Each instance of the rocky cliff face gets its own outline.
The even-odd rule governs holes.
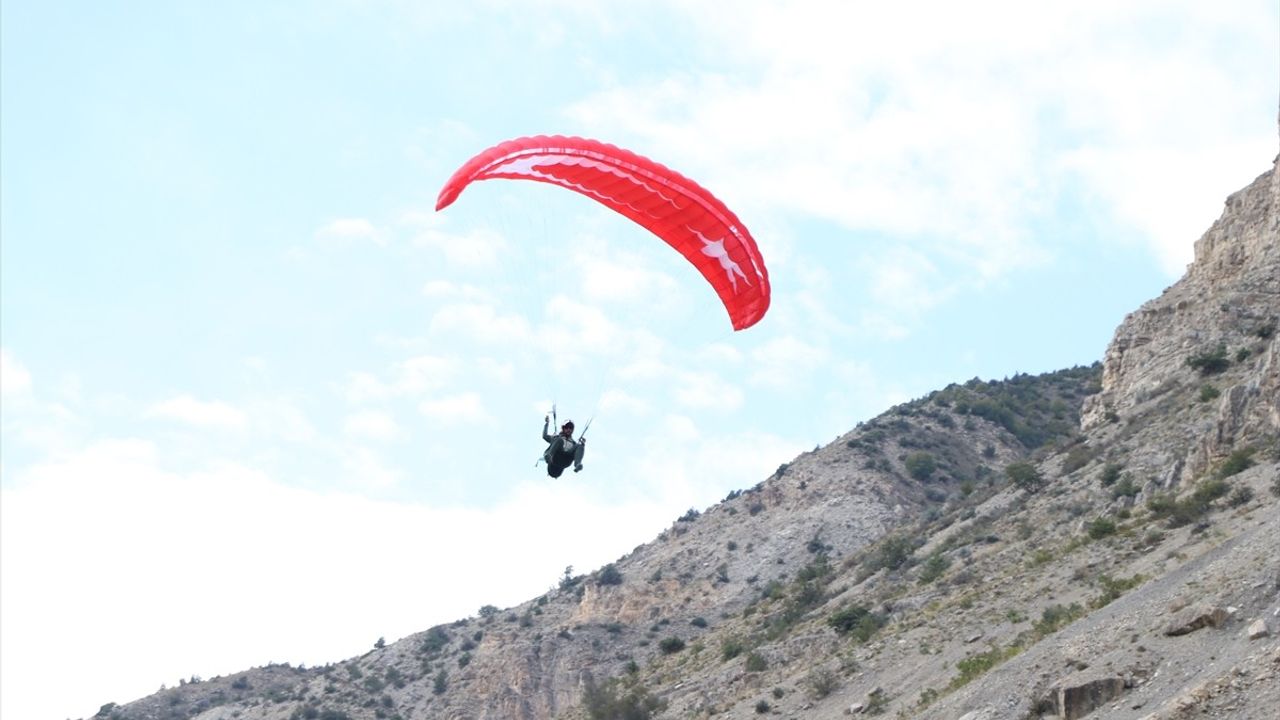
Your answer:
[[[1222,216],[1195,244],[1195,260],[1181,280],[1124,320],[1105,355],[1102,392],[1085,403],[1083,430],[1096,430],[1114,419],[1132,418],[1163,409],[1162,400],[1176,389],[1198,384],[1222,391],[1216,416],[1200,420],[1214,426],[1187,428],[1201,440],[1194,448],[1160,448],[1149,460],[1166,488],[1199,474],[1240,440],[1272,434],[1280,427],[1280,334],[1277,330],[1280,282],[1280,174],[1274,168],[1228,199]],[[1204,372],[1188,365],[1188,361],[1212,362],[1219,352],[1224,370]],[[1224,373],[1232,365],[1237,372]]]
[[[492,608],[325,668],[268,667],[171,689],[128,705],[103,707],[102,718],[244,720],[695,718],[736,717],[843,718],[862,714],[936,718],[1270,718],[1280,700],[1280,648],[1274,638],[1280,606],[1280,269],[1280,176],[1274,169],[1229,199],[1223,215],[1196,245],[1196,259],[1184,278],[1124,320],[1101,366],[950,388],[893,409],[706,510],[678,518],[653,541],[588,576],[565,576],[557,588],[514,609]]]

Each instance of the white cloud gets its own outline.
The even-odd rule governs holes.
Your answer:
[[[712,409],[724,412],[732,411],[741,407],[744,397],[740,388],[712,372],[685,371],[678,374],[673,392],[677,402],[691,409]]]
[[[87,447],[59,461],[28,468],[13,486],[0,489],[0,562],[5,574],[0,589],[0,662],[5,668],[4,710],[39,707],[51,717],[89,717],[106,701],[126,702],[193,675],[222,675],[275,661],[319,665],[366,652],[379,636],[392,641],[431,625],[469,616],[484,604],[508,607],[544,591],[568,564],[586,571],[613,560],[654,535],[671,511],[652,498],[621,506],[596,500],[588,485],[528,483],[491,510],[451,510],[376,502],[352,495],[314,493],[284,487],[252,468],[226,463],[184,476],[161,467],[156,448],[145,441],[122,439]],[[318,553],[302,553],[284,563],[263,548],[335,535],[343,539]],[[125,663],[103,663],[93,653],[66,653],[68,642],[91,648],[146,647]],[[355,452],[347,470],[385,470],[374,457]],[[446,593],[439,593],[438,578],[471,578]],[[455,547],[465,537],[464,552],[422,552],[423,548]],[[576,517],[575,523],[546,524],[551,516]],[[85,603],[85,587],[103,590]]]
[[[0,395],[10,398],[29,393],[32,386],[32,380],[29,371],[6,350],[0,348]]]
[[[480,357],[474,362],[474,367],[489,379],[504,384],[511,383],[515,377],[515,364],[508,360],[501,360],[489,357]]]
[[[773,338],[752,350],[753,367],[756,368],[751,377],[751,381],[755,384],[779,388],[787,388],[806,381],[828,360],[828,353],[823,349],[790,335]]]
[[[173,420],[198,427],[234,430],[243,430],[247,425],[247,416],[243,411],[227,403],[220,401],[200,401],[189,395],[184,394],[152,405],[145,411],[144,416],[150,418],[159,418]]]
[[[383,489],[396,486],[402,479],[405,474],[399,469],[388,464],[380,454],[371,448],[357,446],[345,448],[341,451],[341,460],[343,468],[352,485],[358,488],[368,488]]]
[[[1265,157],[1265,148],[1256,147],[1243,151],[1220,147],[1188,148],[1173,154],[1161,147],[1081,151],[1064,157],[1063,165],[1080,174],[1088,185],[1110,199],[1118,218],[1146,235],[1163,270],[1171,276],[1180,275],[1193,258],[1193,239],[1205,231],[1222,210],[1225,189],[1242,185],[1235,158],[1245,155]],[[1151,182],[1153,177],[1162,179],[1159,183]]]
[[[348,401],[353,404],[359,404],[391,396],[391,388],[374,374],[368,372],[360,371],[350,373],[346,382],[344,393]]]
[[[558,294],[548,302],[546,310],[547,324],[539,334],[543,348],[561,364],[573,364],[581,354],[606,354],[623,352],[628,345],[625,332],[605,315],[599,308],[576,301]]]
[[[415,247],[436,251],[451,266],[473,270],[495,270],[509,252],[507,241],[500,235],[487,227],[473,227],[466,233],[461,235],[449,233],[442,229],[447,222],[443,216],[432,213],[409,212],[401,221],[414,233],[412,242]]]
[[[442,280],[434,280],[425,284],[422,289],[422,294],[429,298],[446,298],[452,300],[464,300],[489,304],[494,302],[491,294],[484,289],[473,285],[463,284]]]
[[[307,442],[316,437],[316,430],[305,413],[290,402],[278,399],[252,401],[246,405],[246,413],[253,431],[257,437],[279,439],[291,442]]]
[[[620,253],[615,258],[596,252],[584,252],[577,255],[575,261],[582,282],[583,298],[594,301],[605,301],[669,306],[671,298],[678,294],[678,287],[673,277],[649,267],[643,256],[633,253]]]
[[[349,403],[358,404],[401,397],[412,397],[445,387],[455,380],[461,367],[459,361],[453,358],[433,355],[418,355],[394,364],[388,373],[389,377],[384,379],[375,374],[364,371],[349,373],[344,393]]]
[[[727,343],[718,342],[709,344],[698,349],[695,354],[695,362],[700,365],[709,365],[718,367],[739,365],[742,361],[743,353],[736,347]]]
[[[617,373],[620,378],[631,381],[650,380],[660,379],[672,372],[671,367],[656,357],[642,357],[637,358],[618,368]]]
[[[926,254],[907,248],[887,249],[866,264],[870,269],[870,292],[874,307],[886,310],[891,310],[910,317],[932,308],[941,302],[945,293],[942,278],[936,266]]]
[[[485,408],[483,398],[477,393],[467,392],[440,398],[425,400],[419,404],[419,410],[426,417],[440,424],[453,426],[491,424],[495,421]]]
[[[604,392],[600,401],[600,413],[614,416],[623,415],[630,415],[638,417],[644,417],[650,415],[653,411],[652,403],[646,399],[635,396],[622,390],[611,389]]]
[[[511,314],[503,315],[492,305],[472,303],[456,303],[442,306],[431,317],[429,328],[432,333],[452,333],[484,343],[518,346],[528,346],[532,334],[527,320],[523,316]]]
[[[340,218],[329,222],[316,232],[317,237],[344,240],[368,240],[380,246],[388,245],[385,234],[378,230],[372,222],[363,218]]]
[[[370,410],[364,410],[347,416],[343,425],[344,433],[351,437],[380,441],[391,441],[399,439],[404,436],[404,431],[389,413]]]
[[[648,452],[644,455],[651,460],[635,469],[640,478],[634,481],[653,497],[662,499],[666,507],[682,509],[707,507],[722,499],[728,491],[754,486],[783,462],[789,461],[806,448],[795,442],[767,433],[754,432],[726,435],[700,432],[692,420],[679,414],[665,417],[660,432],[643,440]]]
[[[1275,56],[1275,4],[1243,2],[1211,7],[1191,2],[1033,4],[1006,2],[858,5],[840,2],[787,3],[741,2],[730,15],[707,5],[671,4],[695,28],[703,51],[721,58],[713,70],[612,86],[572,107],[570,117],[590,128],[607,128],[614,136],[631,137],[656,158],[682,158],[681,170],[702,180],[748,220],[770,206],[832,221],[849,228],[905,236],[926,255],[952,255],[979,282],[1044,259],[1033,227],[1071,185],[1075,172],[1100,193],[1093,199],[1136,227],[1170,272],[1180,271],[1196,233],[1213,219],[1224,191],[1261,171],[1257,159],[1274,153],[1275,62],[1260,74],[1255,61]],[[732,67],[750,67],[750,75],[733,74]]]
[[[458,360],[439,356],[423,355],[406,360],[396,365],[394,385],[397,394],[408,395],[415,395],[447,386],[459,370]]]

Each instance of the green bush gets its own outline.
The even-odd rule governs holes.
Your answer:
[[[1100,483],[1103,487],[1109,487],[1113,485],[1120,479],[1123,468],[1120,464],[1107,464],[1103,469],[1099,477]]]
[[[1220,397],[1220,391],[1215,387],[1209,384],[1206,384],[1201,387],[1199,395],[1199,400],[1202,402],[1208,402]]]
[[[1087,532],[1090,538],[1097,540],[1106,537],[1115,533],[1117,528],[1116,523],[1108,517],[1098,517],[1091,521],[1087,525]]]
[[[685,648],[685,643],[680,637],[671,636],[660,641],[659,648],[664,654],[673,654],[682,650]]]
[[[1051,634],[1062,627],[1084,615],[1084,609],[1076,603],[1072,603],[1069,607],[1058,604],[1045,608],[1042,612],[1041,619],[1035,623],[1033,630],[1040,638]]]
[[[1254,465],[1253,455],[1255,451],[1253,447],[1248,447],[1236,450],[1232,453],[1218,470],[1217,475],[1218,479],[1223,479],[1239,473]]]
[[[847,607],[835,613],[828,618],[827,622],[838,634],[851,636],[861,642],[866,642],[887,623],[888,617],[875,613],[863,606],[854,604]]]
[[[726,661],[730,660],[736,657],[746,650],[746,644],[739,638],[735,637],[731,637],[724,640],[721,647],[722,653],[722,658]]]
[[[1227,356],[1227,351],[1225,345],[1220,345],[1213,350],[1193,356],[1186,361],[1188,366],[1198,371],[1202,376],[1206,376],[1220,373],[1226,370],[1231,364]]]
[[[805,681],[813,698],[820,699],[827,697],[839,687],[839,679],[835,673],[825,667],[818,667],[811,671],[806,677]]]
[[[1085,445],[1081,444],[1074,447],[1068,452],[1063,462],[1063,473],[1070,474],[1085,466],[1098,455],[1098,451]]]
[[[1240,507],[1249,503],[1254,499],[1254,492],[1252,488],[1246,485],[1238,487],[1228,496],[1227,502],[1230,507]]]
[[[1137,574],[1129,578],[1120,578],[1114,579],[1104,574],[1098,577],[1098,582],[1102,591],[1100,595],[1090,600],[1090,606],[1095,609],[1103,607],[1118,598],[1124,593],[1145,581],[1145,576]]]
[[[959,675],[950,682],[953,688],[961,687],[990,670],[1004,659],[1004,652],[996,648],[970,656],[957,662],[956,667]]]
[[[928,557],[922,565],[918,580],[919,584],[928,584],[933,582],[942,576],[949,568],[951,564],[951,560],[942,554],[935,552]]]
[[[747,657],[745,661],[744,668],[747,672],[761,672],[767,669],[767,661],[763,656],[755,652],[751,652]]]
[[[1028,492],[1036,492],[1044,483],[1044,478],[1034,464],[1027,462],[1018,462],[1006,466],[1005,474],[1016,487]]]
[[[1027,563],[1029,567],[1037,567],[1045,564],[1053,560],[1055,556],[1052,551],[1046,548],[1037,548],[1031,555]]]
[[[1147,501],[1146,506],[1149,512],[1156,518],[1164,518],[1169,516],[1177,506],[1177,500],[1173,493],[1168,492],[1154,493]]]
[[[1117,499],[1121,497],[1135,497],[1142,489],[1130,478],[1126,475],[1112,488],[1111,495],[1113,499]]]
[[[926,481],[933,473],[937,467],[937,462],[934,456],[927,452],[915,452],[907,456],[905,460],[905,467],[909,475],[914,479],[921,482]]]
[[[633,676],[623,679],[614,678],[599,686],[589,676],[585,683],[582,703],[590,720],[648,720],[657,712],[665,708],[666,703],[653,695]]]
[[[871,572],[882,568],[893,570],[900,568],[909,560],[914,550],[914,542],[905,535],[891,535],[880,542],[876,551],[871,557],[869,561]]]
[[[623,581],[623,576],[613,564],[607,564],[600,572],[597,582],[597,586],[620,585]]]
[[[1171,495],[1158,496],[1148,503],[1148,508],[1155,516],[1166,519],[1169,527],[1180,527],[1196,521],[1209,512],[1213,501],[1228,494],[1231,486],[1222,479],[1210,479],[1200,483],[1190,495],[1184,498],[1175,500]]]
[[[934,702],[936,701],[939,696],[939,692],[933,688],[927,688],[921,691],[919,699],[917,703],[917,707],[922,708],[926,708]]]

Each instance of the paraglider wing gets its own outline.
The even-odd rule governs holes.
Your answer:
[[[754,239],[732,211],[696,182],[662,165],[634,153],[603,142],[576,137],[538,136],[509,140],[481,152],[459,168],[440,191],[436,211],[451,205],[470,182],[499,178],[532,180],[554,184],[590,197],[644,227],[676,249],[702,273],[723,302],[735,330],[748,328],[762,318],[770,304],[770,287],[767,272]]]

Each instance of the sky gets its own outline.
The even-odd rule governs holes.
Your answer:
[[[1271,0],[1083,2],[734,2],[548,1],[91,2],[3,0],[0,24],[0,715],[35,720],[89,717],[105,702],[126,702],[192,677],[212,677],[274,662],[322,666],[492,605],[508,607],[545,593],[568,568],[587,573],[650,541],[688,508],[703,509],[895,405],[957,382],[1045,372],[1100,361],[1118,323],[1179,278],[1226,197],[1268,169],[1277,151],[1280,14]],[[708,284],[661,241],[585,197],[538,182],[478,182],[441,214],[434,197],[458,165],[498,141],[544,132],[602,138],[693,177],[731,207],[756,238],[773,283],[772,307],[760,324],[736,334]],[[541,422],[554,403],[559,418],[591,423],[583,472],[550,479],[539,466]]]

